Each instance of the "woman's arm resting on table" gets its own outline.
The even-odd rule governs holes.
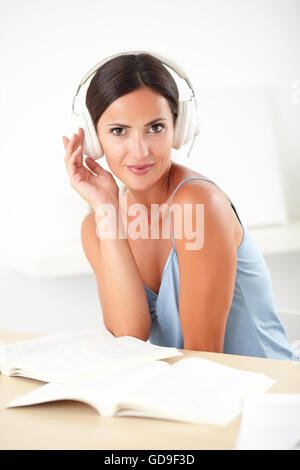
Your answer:
[[[178,257],[180,282],[179,297],[179,313],[185,349],[218,352],[223,352],[226,323],[233,297],[235,281],[237,260],[237,254],[232,217],[232,210],[222,196],[200,185],[185,186],[185,191],[174,195],[173,204],[177,202],[184,208],[184,204],[191,204],[194,230],[196,218],[196,204],[203,204],[204,212],[203,223],[200,228],[204,231],[203,247],[196,249],[187,249],[187,244],[191,243],[191,239],[186,238],[183,230],[182,238],[174,239]],[[174,228],[174,220],[172,216],[173,226]]]
[[[99,239],[96,233],[96,218],[94,212],[90,212],[85,218],[82,223],[81,230],[81,235],[82,245],[86,256],[96,276],[100,302],[103,314],[103,319],[105,326],[110,332],[116,336],[122,336],[126,335],[133,336],[146,341],[150,335],[151,325],[151,319],[147,299],[142,280],[127,239]]]

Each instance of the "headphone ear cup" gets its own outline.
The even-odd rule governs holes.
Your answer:
[[[178,104],[178,114],[175,127],[174,138],[172,147],[176,149],[180,149],[183,145],[189,142],[196,136],[200,134],[200,124],[198,116],[196,111],[195,106],[192,100],[186,101],[180,100]]]
[[[194,135],[197,136],[200,134],[202,129],[201,126],[200,120],[197,112],[195,111],[197,110],[194,110],[195,114],[195,128]]]
[[[194,136],[195,132],[196,123],[195,118],[196,120],[195,111],[195,107],[193,102],[191,101],[186,101],[185,104],[185,111],[186,109],[185,116],[185,123],[184,138],[183,145],[191,141]]]
[[[179,99],[178,106],[178,112],[175,127],[173,143],[172,147],[176,149],[180,149],[182,145],[183,137],[182,132],[184,125],[183,127],[184,115],[184,101],[180,100]]]
[[[183,100],[178,102],[178,114],[175,128],[174,143],[173,148],[179,149],[185,144],[189,142],[193,137],[195,124],[194,120],[193,107],[193,103],[190,101],[185,101]]]
[[[85,105],[82,114],[82,118],[84,133],[83,149],[83,153],[90,157],[95,160],[105,155],[102,148],[92,120],[89,111]]]

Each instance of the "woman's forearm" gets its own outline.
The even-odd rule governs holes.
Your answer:
[[[94,211],[97,230],[97,234],[99,238],[99,260],[100,272],[98,282],[99,293],[105,327],[116,336],[130,335],[146,341],[149,337],[151,326],[151,319],[146,295],[141,277],[129,244],[128,239],[124,236],[125,232],[121,220],[119,220],[118,206],[116,210],[115,224],[113,227],[111,221]],[[115,228],[116,237],[103,237],[103,222],[105,222],[106,229],[111,229]],[[121,232],[124,238],[118,236]]]

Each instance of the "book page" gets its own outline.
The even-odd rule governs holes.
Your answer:
[[[119,404],[121,397],[128,394],[136,387],[150,380],[159,373],[165,372],[172,366],[166,362],[160,361],[153,361],[143,365],[133,366],[127,370],[120,371],[105,378],[95,380],[91,378],[80,383],[61,384],[51,383],[44,385],[33,391],[11,400],[4,408],[16,407],[61,400],[70,399],[85,402],[97,410],[101,415],[113,415]]]
[[[174,364],[166,371],[155,377],[152,381],[137,387],[126,397],[124,397],[117,413],[118,416],[132,415],[137,416],[150,416],[165,419],[172,419],[182,421],[204,423],[219,425],[227,425],[242,412],[243,396],[249,391],[264,392],[277,381],[263,374],[245,371],[218,364],[212,361],[200,358],[184,358]]]
[[[256,394],[252,393],[245,397],[241,422],[235,450],[284,450],[300,448],[300,394]]]
[[[65,383],[79,381],[90,376],[109,374],[135,364],[141,364],[153,360],[182,355],[177,349],[157,346],[130,336],[116,337],[103,328],[71,332],[64,332],[30,340],[23,341],[5,346],[2,361],[1,372],[5,375],[24,376],[47,382]]]

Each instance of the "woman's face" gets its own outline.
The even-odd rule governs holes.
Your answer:
[[[97,124],[97,133],[103,149],[109,167],[113,174],[130,188],[134,190],[141,190],[152,186],[170,168],[171,160],[171,151],[174,134],[173,116],[168,102],[163,95],[147,87],[142,87],[119,98],[110,105],[101,116]],[[127,166],[140,166],[153,164],[145,174],[135,174]]]

